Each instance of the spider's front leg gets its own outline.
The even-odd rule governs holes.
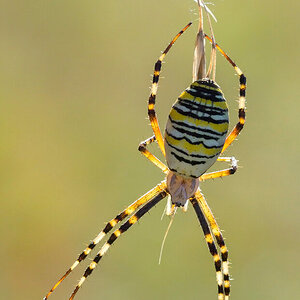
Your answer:
[[[114,227],[133,213],[143,205],[147,203],[152,199],[155,198],[163,192],[166,188],[166,181],[163,181],[154,188],[149,191],[126,208],[121,212],[114,218],[108,222],[104,229],[100,232],[84,250],[73,264],[59,280],[55,284],[48,293],[42,300],[47,300],[48,298],[61,283],[79,264],[81,262],[85,259],[96,246]]]
[[[210,251],[214,258],[217,275],[218,288],[219,290],[218,299],[223,300],[225,295],[225,300],[229,300],[230,288],[230,282],[228,262],[228,250],[225,244],[224,239],[217,223],[202,193],[201,193],[199,189],[196,193],[194,198],[190,200],[192,203],[199,220],[202,228],[204,232],[207,243]],[[204,174],[199,178],[200,181],[204,181],[210,179],[219,178],[231,175],[235,173],[238,167],[236,157],[219,157],[217,161],[227,162],[231,162],[231,167],[227,169],[222,170]],[[211,233],[214,235],[221,252],[221,265],[222,263],[223,280],[220,278],[222,274],[220,271],[220,261]],[[212,230],[207,229],[205,223],[207,218],[211,229]],[[222,281],[224,282],[224,287],[220,285]],[[204,213],[205,218],[200,215]],[[201,207],[200,210],[199,203]]]
[[[200,206],[203,213],[209,224],[212,233],[215,238],[220,249],[221,254],[222,270],[223,274],[224,286],[225,300],[229,300],[230,288],[229,266],[228,263],[228,250],[225,244],[223,236],[214,216],[203,195],[199,188],[194,196]],[[208,244],[212,244],[212,240],[211,236],[206,236],[206,240]],[[217,272],[218,286],[221,281],[220,277],[222,274]],[[196,204],[192,202],[192,203],[197,214],[198,215],[195,205]],[[218,297],[223,300],[222,294]],[[219,257],[215,256],[215,263],[217,263],[216,259]]]
[[[85,271],[79,282],[75,288],[69,300],[73,300],[73,299],[82,285],[85,281],[88,276],[90,276],[93,271],[97,266],[102,258],[114,242],[133,225],[136,224],[139,219],[144,216],[147,212],[168,195],[165,182],[164,180],[162,183],[157,186],[154,190],[156,195],[151,198],[147,203],[128,219],[124,224],[120,226],[120,228],[114,231],[108,239],[107,241],[102,247],[88,267]]]
[[[155,156],[148,150],[147,151],[147,146],[154,142],[156,140],[155,135],[151,137],[140,143],[138,149],[141,153],[155,165],[159,168],[160,168],[166,175],[168,171],[168,167],[164,164]]]
[[[220,257],[217,250],[215,242],[208,224],[206,219],[202,211],[196,198],[197,197],[192,197],[190,200],[196,213],[198,219],[200,223],[202,229],[210,252],[213,257],[216,272],[216,276],[218,288],[218,300],[224,300],[224,279],[222,276],[222,265]]]

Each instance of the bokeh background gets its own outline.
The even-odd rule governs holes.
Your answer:
[[[198,17],[196,4],[192,0],[112,1],[95,0],[33,1],[0,0],[0,142],[0,186],[0,211],[1,265],[0,270],[1,300],[24,300],[41,299],[103,226],[123,208],[163,179],[161,172],[137,152],[138,143],[151,135],[146,106],[154,63],[173,35],[191,20],[195,23],[175,45],[164,63],[157,104],[158,115],[163,129],[171,105],[181,91],[190,84],[193,49]],[[211,7],[219,21],[214,24],[216,39],[246,74],[248,79],[247,125],[238,140],[226,151],[226,155],[236,155],[241,167],[236,175],[202,184],[202,188],[224,233],[230,252],[232,283],[232,300],[247,299],[299,299],[299,163],[299,33],[298,1],[262,1],[216,0]],[[198,222],[192,209],[185,214],[179,211],[167,239],[162,264],[158,265],[159,250],[169,219],[160,220],[165,203],[161,203],[114,245],[78,294],[79,299],[216,299],[215,270]],[[230,65],[218,54],[217,78],[230,104],[232,127],[237,119],[238,79]],[[57,290],[51,299],[67,299],[86,266],[85,262]]]

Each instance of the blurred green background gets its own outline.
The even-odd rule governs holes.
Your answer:
[[[191,19],[195,23],[175,45],[164,63],[157,104],[158,115],[163,129],[170,108],[179,93],[191,83],[192,56],[198,16],[196,4],[192,0],[112,1],[94,0],[2,1],[0,5],[0,113],[1,207],[0,211],[1,263],[0,273],[1,299],[41,299],[101,228],[123,208],[163,179],[161,172],[137,152],[138,143],[151,135],[146,106],[154,63],[171,38]],[[299,33],[298,1],[260,1],[216,0],[211,7],[219,21],[214,24],[216,39],[246,74],[248,81],[247,124],[239,139],[226,151],[226,155],[236,155],[241,167],[236,175],[202,184],[203,191],[224,233],[230,252],[232,284],[232,300],[249,299],[299,299],[299,199]],[[212,260],[193,210],[178,213],[166,243],[162,264],[158,265],[160,245],[169,220],[160,218],[165,205],[161,203],[115,244],[77,295],[79,299],[216,299],[215,273]],[[218,54],[217,78],[230,104],[232,127],[237,119],[238,79],[230,65]],[[57,290],[51,299],[67,299],[87,265],[83,263]]]

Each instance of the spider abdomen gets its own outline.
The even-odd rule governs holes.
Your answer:
[[[216,161],[223,147],[226,137],[229,123],[228,108],[223,93],[217,84],[210,80],[206,79],[196,81],[181,94],[175,103],[174,103],[170,112],[165,131],[165,146],[167,163],[170,170],[184,176],[198,178]]]

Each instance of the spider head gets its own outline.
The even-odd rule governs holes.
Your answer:
[[[194,195],[199,186],[199,180],[198,178],[186,177],[176,173],[169,171],[168,175],[167,176],[167,188],[171,196],[171,202],[177,206],[184,206],[187,200]]]

